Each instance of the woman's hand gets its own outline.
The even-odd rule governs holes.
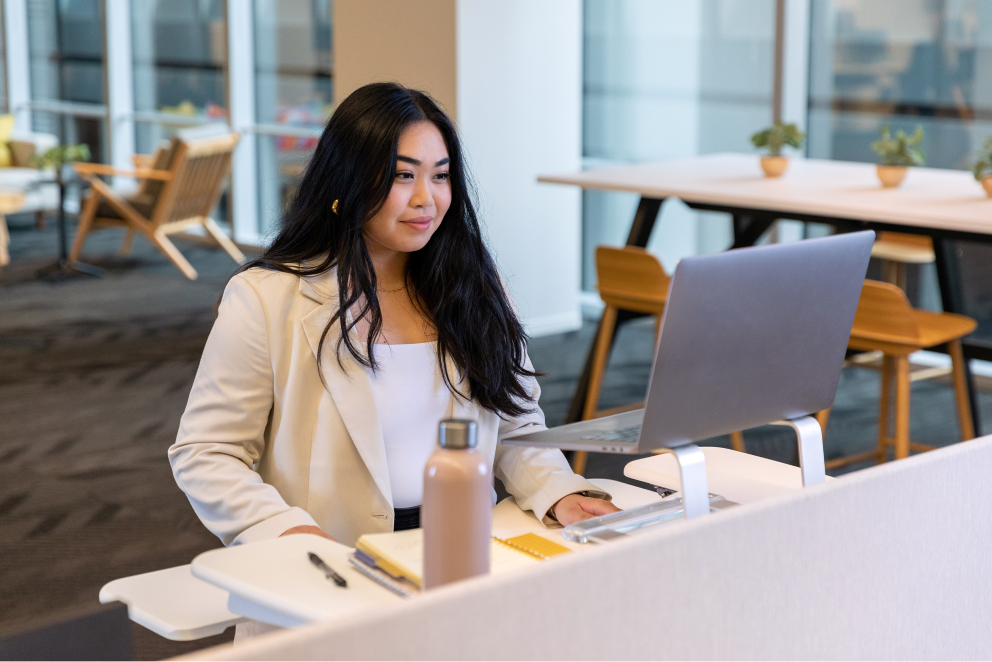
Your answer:
[[[307,525],[303,525],[294,527],[280,534],[280,537],[293,534],[310,534],[317,535],[335,542],[335,539],[322,531],[319,527]]]
[[[621,510],[609,501],[597,498],[583,496],[579,494],[570,494],[559,500],[553,507],[555,516],[561,525],[566,526],[572,523],[615,512]]]

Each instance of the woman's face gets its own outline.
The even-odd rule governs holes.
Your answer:
[[[423,248],[439,226],[451,203],[451,189],[449,177],[449,156],[441,133],[434,124],[424,121],[410,125],[401,133],[398,143],[396,168],[390,193],[382,208],[365,226],[365,234],[371,252],[393,251],[409,253]]]

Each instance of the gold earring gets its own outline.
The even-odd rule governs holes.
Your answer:
[[[337,214],[338,210],[338,204],[339,200],[335,199],[332,204],[332,213]]]

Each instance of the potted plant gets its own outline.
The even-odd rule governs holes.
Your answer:
[[[900,129],[893,138],[888,125],[883,125],[880,131],[880,139],[872,143],[871,148],[882,158],[882,163],[877,166],[877,175],[884,188],[891,188],[898,187],[905,177],[909,166],[924,166],[924,153],[919,147],[923,137],[923,130],[922,125],[918,125],[912,137]]]
[[[789,146],[797,149],[802,147],[806,135],[793,123],[787,124],[778,119],[772,126],[752,135],[751,140],[755,147],[768,149],[768,156],[761,157],[760,164],[766,176],[772,178],[781,176],[788,167],[788,158],[781,155],[781,151],[784,146]]]
[[[978,161],[974,165],[973,171],[976,180],[980,182],[988,196],[992,199],[992,136],[986,140],[980,153]]]

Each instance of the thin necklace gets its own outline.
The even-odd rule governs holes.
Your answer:
[[[377,292],[382,293],[394,293],[403,290],[407,288],[407,284],[404,282],[403,286],[393,289],[385,289],[377,288]]]

